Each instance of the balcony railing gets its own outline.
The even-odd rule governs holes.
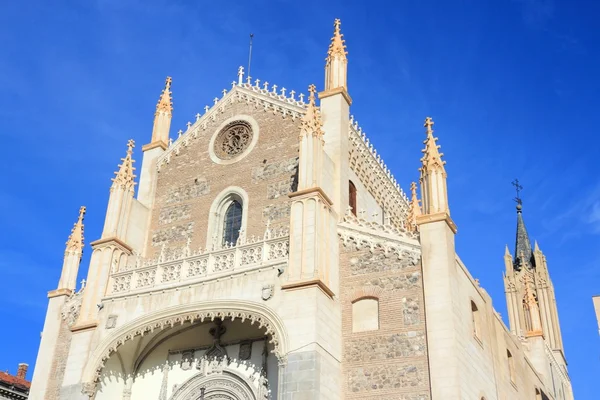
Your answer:
[[[242,244],[215,250],[202,251],[186,256],[182,256],[174,260],[160,261],[151,261],[143,265],[127,266],[120,270],[111,274],[111,278],[108,297],[119,296],[127,294],[158,290],[183,285],[187,285],[228,275],[235,273],[283,263],[287,262],[289,250],[289,236],[285,232],[285,236],[277,235],[250,240]]]

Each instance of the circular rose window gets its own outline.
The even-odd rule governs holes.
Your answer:
[[[244,152],[248,148],[252,141],[253,133],[251,125],[247,122],[238,120],[230,123],[223,127],[216,137],[214,143],[214,152],[217,157],[223,160],[231,160]]]

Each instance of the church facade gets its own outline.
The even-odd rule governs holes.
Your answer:
[[[318,93],[312,84],[308,96],[247,78],[240,67],[237,80],[174,139],[169,135],[173,111],[170,77],[159,99],[149,143],[143,146],[138,180],[133,156],[134,142],[128,141],[126,154],[113,178],[102,236],[91,243],[92,254],[85,285],[77,286],[76,280],[82,255],[84,206],[68,240],[58,287],[48,293],[49,302],[29,399],[286,400],[321,399],[334,400],[573,399],[563,348],[554,291],[543,252],[531,244],[518,206],[515,256],[506,249],[504,278],[510,321],[509,329],[493,308],[491,298],[472,276],[455,252],[456,226],[450,215],[445,168],[430,118],[425,119],[425,146],[420,163],[420,200],[414,182],[408,198],[350,113],[351,98],[347,87],[347,49],[337,19],[326,59],[324,89]]]

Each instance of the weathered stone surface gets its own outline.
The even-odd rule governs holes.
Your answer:
[[[163,225],[187,219],[189,219],[191,214],[190,215],[191,205],[182,205],[180,206],[176,206],[164,208],[160,210],[159,217],[159,224]]]
[[[430,398],[428,393],[422,393],[418,394],[408,394],[392,395],[386,394],[385,400],[429,400]],[[361,396],[360,399],[363,400],[382,400],[381,396],[371,397],[367,397]]]
[[[409,297],[402,298],[403,306],[403,315],[404,325],[415,325],[421,323],[420,308],[418,299]]]
[[[285,196],[289,193],[293,191],[293,179],[291,178],[286,180],[273,183],[268,185],[267,190],[267,199],[276,199],[280,197]]]
[[[351,392],[355,392],[379,390],[385,390],[412,387],[420,386],[424,384],[424,374],[417,366],[411,365],[404,365],[393,364],[387,365],[355,368],[349,371],[349,388]]]
[[[255,183],[265,180],[269,180],[283,175],[293,176],[297,173],[298,161],[298,157],[294,157],[289,159],[277,162],[272,163],[268,163],[252,169],[252,182]]]
[[[160,246],[163,244],[167,244],[174,241],[184,241],[193,233],[193,229],[194,223],[192,222],[187,224],[172,226],[172,227],[154,231],[152,238],[152,246]]]
[[[273,221],[282,219],[289,218],[290,214],[290,207],[291,207],[290,203],[284,203],[280,204],[270,205],[264,208],[263,213],[263,221],[269,221],[267,220]]]
[[[369,280],[364,283],[364,286],[377,286],[387,291],[405,290],[420,287],[421,283],[421,276],[420,272],[414,272],[412,273],[395,275],[391,276],[386,276],[374,278]]]
[[[371,254],[370,252],[365,254],[360,255],[350,258],[350,271],[352,275],[356,275],[374,273],[399,271],[416,265],[416,261],[414,257],[403,257],[400,259],[394,255],[386,255],[382,253],[377,253]]]
[[[196,178],[194,182],[185,185],[172,188],[167,192],[166,197],[166,203],[169,204],[177,203],[195,198],[208,194],[210,191],[210,186],[205,178]]]
[[[380,336],[360,338],[347,341],[345,347],[345,353],[349,362],[381,360],[425,355],[426,347],[425,335],[423,331],[410,331],[412,332],[394,334],[390,336]]]

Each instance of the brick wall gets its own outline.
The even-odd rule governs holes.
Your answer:
[[[211,204],[217,195],[228,186],[238,186],[245,190],[249,197],[248,222],[246,236],[263,235],[268,218],[273,227],[288,226],[290,201],[287,195],[295,185],[297,170],[299,119],[284,118],[279,114],[274,114],[244,103],[236,103],[229,106],[194,139],[176,155],[172,155],[170,163],[161,168],[157,182],[156,199],[152,215],[147,255],[152,258],[157,256],[163,244],[166,248],[183,247],[190,235],[192,249],[205,248]],[[240,114],[250,115],[257,121],[259,128],[259,139],[252,151],[244,159],[229,165],[216,164],[210,158],[208,149],[210,140],[223,121]]]
[[[60,391],[62,383],[67,362],[68,355],[71,342],[71,338],[72,334],[66,321],[61,319],[61,323],[53,359],[45,400],[60,400]]]
[[[395,255],[386,256],[382,251],[376,250],[372,253],[368,250],[360,250],[349,245],[340,249],[343,354],[342,361],[343,380],[342,389],[347,400],[357,399],[366,400],[429,400],[429,386],[422,276],[420,263],[408,258],[399,258]],[[352,333],[352,302],[363,293],[375,293],[379,301],[379,329]]]

